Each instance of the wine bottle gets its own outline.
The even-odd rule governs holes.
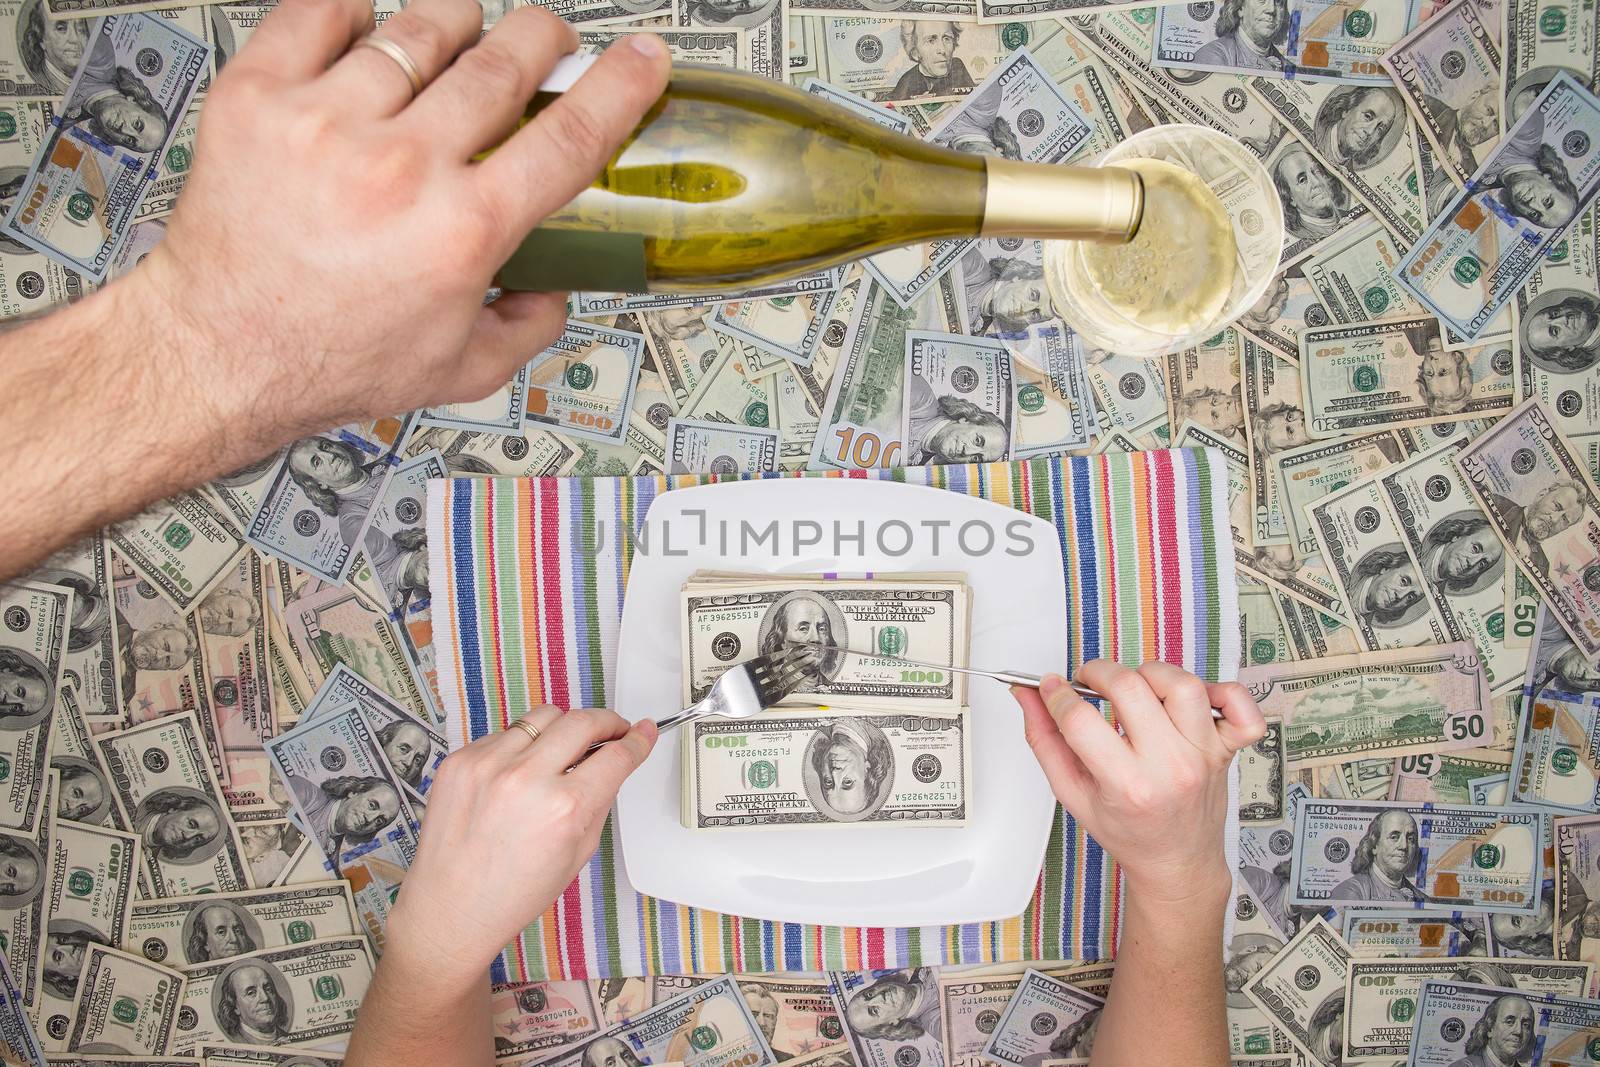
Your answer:
[[[623,292],[703,292],[740,288],[812,272],[890,248],[942,238],[989,236],[1128,241],[1140,225],[1144,188],[1132,169],[1034,164],[963,153],[901,135],[813,95],[761,77],[702,66],[674,65],[667,88],[593,184],[535,228],[499,273],[497,284],[506,289]],[[568,56],[527,107],[527,118],[537,115],[587,64]]]

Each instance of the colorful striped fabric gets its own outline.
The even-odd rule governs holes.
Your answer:
[[[675,476],[613,479],[464,479],[430,482],[428,526],[438,673],[453,747],[502,729],[534,703],[603,707],[611,694],[631,542],[621,531],[638,529],[657,494],[714,478]],[[978,465],[854,472],[847,476],[922,483],[999,502],[1054,522],[1066,563],[1069,626],[1062,660],[1075,666],[1098,656],[1133,663],[1160,657],[1213,679],[1231,678],[1237,666],[1239,640],[1225,473],[1220,455],[1209,451],[1161,451]],[[556,904],[508,948],[493,971],[496,982],[665,973],[857,969],[1012,960],[1095,959],[1114,954],[1120,914],[1120,871],[1097,845],[1059,810],[1037,889],[1025,913],[1010,920],[940,928],[832,928],[744,919],[641,896],[630,887],[609,823],[597,854]]]

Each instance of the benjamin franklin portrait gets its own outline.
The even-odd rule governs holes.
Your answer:
[[[807,652],[799,665],[807,685],[821,685],[836,680],[846,660],[843,650],[849,647],[845,618],[838,607],[818,593],[801,590],[786,593],[771,605],[761,619],[758,630],[758,654],[765,655],[778,651],[788,642],[811,643],[831,647],[832,651],[818,649]]]
[[[294,1016],[292,994],[288,981],[274,964],[257,958],[247,957],[226,967],[216,980],[211,996],[212,1012],[224,1034],[234,1043],[254,1045],[275,1045],[284,1043],[290,1035],[290,1025]]]
[[[814,807],[832,822],[856,822],[868,818],[881,808],[893,790],[894,754],[892,746],[884,732],[875,725],[853,716],[830,721],[813,732],[806,745],[802,770],[802,784]]]

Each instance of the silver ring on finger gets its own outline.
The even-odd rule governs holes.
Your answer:
[[[424,82],[420,68],[411,55],[400,44],[373,31],[357,41],[357,47],[366,46],[374,49],[391,59],[399,68],[408,80],[413,100],[423,90]]]

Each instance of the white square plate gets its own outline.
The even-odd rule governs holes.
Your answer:
[[[1065,584],[1057,531],[1045,520],[957,492],[892,482],[830,478],[730,482],[672,491],[657,497],[646,515],[644,540],[632,559],[620,634],[616,707],[627,720],[662,716],[680,706],[680,589],[691,573],[700,569],[774,573],[964,571],[971,589],[970,663],[1042,674],[1066,668]],[[883,826],[694,832],[680,825],[679,730],[667,735],[619,793],[618,816],[626,874],[637,891],[663,899],[747,917],[828,925],[917,926],[966,923],[1012,917],[1024,911],[1035,886],[1055,810],[1051,791],[1024,738],[1021,713],[1004,685],[984,679],[968,680],[974,754],[971,817],[965,827],[936,829]],[[741,522],[760,532],[775,519],[779,541],[741,537]],[[793,543],[813,537],[810,523],[820,531],[821,543],[795,550]],[[994,533],[994,547],[985,552],[986,530]],[[836,523],[847,537],[832,537]]]

